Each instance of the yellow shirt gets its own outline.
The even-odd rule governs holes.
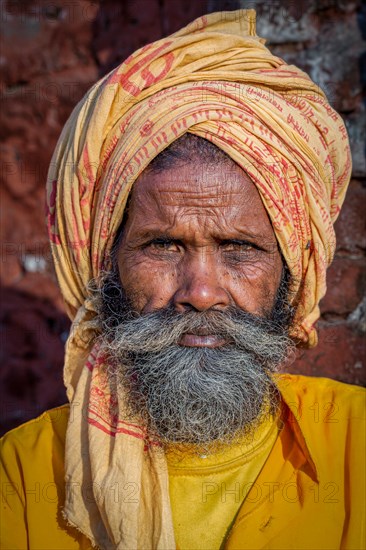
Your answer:
[[[189,550],[196,547],[202,550],[210,550],[220,547],[240,507],[268,456],[277,438],[279,427],[279,417],[274,418],[267,411],[262,422],[257,428],[252,438],[244,439],[216,453],[198,456],[197,455],[183,456],[175,451],[167,454],[170,496],[176,542],[179,550]]]
[[[327,379],[288,375],[282,375],[278,380],[283,402],[281,415],[282,427],[256,480],[250,487],[222,546],[227,550],[253,549],[361,549],[365,548],[365,392],[362,388],[346,385]],[[1,549],[63,550],[91,549],[90,542],[65,522],[62,516],[64,497],[64,444],[69,408],[65,406],[46,413],[40,417],[10,432],[2,439],[1,502]]]

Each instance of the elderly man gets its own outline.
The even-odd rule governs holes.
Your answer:
[[[294,356],[295,346],[315,346],[319,301],[325,293],[325,274],[335,249],[333,223],[340,210],[350,175],[350,152],[345,127],[316,85],[300,70],[271,55],[255,32],[255,12],[242,10],[204,16],[173,35],[139,50],[92,88],[76,108],[62,133],[49,171],[47,219],[58,278],[73,325],[66,349],[65,380],[70,404],[54,410],[6,435],[3,442],[3,548],[64,549],[89,548],[114,549],[363,548],[363,390],[340,383],[279,373]]]

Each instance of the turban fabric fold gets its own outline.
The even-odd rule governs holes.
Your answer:
[[[175,34],[141,48],[95,85],[75,108],[61,135],[50,166],[47,187],[47,222],[58,279],[73,326],[66,347],[64,378],[72,408],[66,440],[66,501],[64,511],[66,518],[101,548],[171,548],[175,546],[168,490],[168,479],[164,459],[138,423],[122,421],[123,398],[115,393],[102,369],[103,359],[96,343],[93,302],[88,293],[88,282],[110,266],[110,250],[122,219],[128,195],[134,182],[155,156],[186,132],[206,138],[228,154],[250,176],[257,188],[270,219],[280,248],[292,275],[296,315],[291,331],[292,336],[307,346],[315,346],[317,339],[314,324],[319,316],[319,302],[326,290],[326,269],[332,260],[335,248],[334,222],[343,202],[351,170],[350,150],[345,126],[320,89],[305,73],[270,53],[255,31],[255,10],[239,10],[203,16]]]

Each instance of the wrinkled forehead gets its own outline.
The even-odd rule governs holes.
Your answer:
[[[201,159],[196,159],[192,162],[181,163],[158,172],[154,170],[145,170],[137,180],[134,185],[132,193],[137,201],[144,197],[155,198],[160,204],[169,206],[178,202],[182,202],[187,205],[209,205],[219,207],[239,205],[243,199],[249,199],[259,195],[254,184],[244,171],[234,161],[212,165]]]
[[[134,184],[128,208],[128,228],[134,230],[149,227],[182,231],[184,225],[194,227],[197,233],[204,233],[207,229],[220,231],[229,238],[235,238],[235,231],[264,238],[271,242],[277,242],[269,218],[256,187],[246,172],[232,160],[214,163],[205,162],[204,158],[197,158],[190,162],[180,162],[160,170],[148,169],[143,172]]]
[[[206,139],[190,133],[186,133],[155,157],[135,183],[138,194],[146,193],[151,195],[156,193],[160,195],[160,202],[168,202],[175,201],[179,194],[189,203],[193,201],[205,201],[214,202],[224,207],[230,196],[241,194],[243,187],[243,179],[248,177],[232,158],[216,145]]]

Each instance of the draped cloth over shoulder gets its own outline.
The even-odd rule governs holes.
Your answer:
[[[123,398],[110,387],[101,367],[104,360],[95,342],[94,311],[87,289],[89,281],[109,266],[109,252],[121,221],[128,195],[135,180],[157,154],[187,131],[206,138],[223,150],[250,175],[257,188],[270,218],[280,247],[294,280],[294,302],[298,310],[291,330],[293,336],[305,345],[314,346],[317,340],[314,325],[319,316],[319,302],[326,290],[325,274],[334,254],[335,242],[333,224],[340,210],[350,177],[351,163],[347,134],[342,120],[330,106],[323,92],[299,69],[272,55],[255,32],[255,10],[240,10],[203,16],[173,35],[143,47],[95,85],[75,108],[61,135],[50,166],[47,187],[47,223],[59,282],[73,326],[67,344],[64,375],[72,410],[67,433],[66,456],[67,496],[64,511],[66,518],[101,548],[175,548],[165,460],[137,422],[122,420]]]

